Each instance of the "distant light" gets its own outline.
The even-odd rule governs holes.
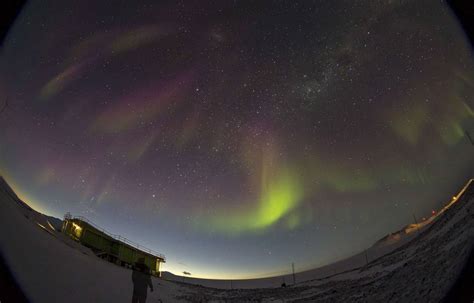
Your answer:
[[[45,230],[47,230],[45,226],[37,222],[35,223],[40,227]]]
[[[47,223],[52,230],[56,230],[55,229],[49,221],[47,219]]]
[[[76,237],[79,238],[81,237],[82,231],[82,227],[77,224],[73,222],[72,224],[73,226],[73,231]]]

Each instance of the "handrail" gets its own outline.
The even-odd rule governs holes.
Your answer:
[[[119,235],[113,234],[109,232],[92,222],[86,218],[82,216],[73,216],[72,219],[78,219],[87,223],[103,233],[119,241],[129,245],[135,248],[145,252],[152,255],[165,261],[166,259],[164,255],[146,247],[139,244]]]

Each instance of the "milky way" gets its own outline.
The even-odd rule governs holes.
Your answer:
[[[195,276],[223,278],[257,277],[287,273],[293,261],[299,271],[331,262],[362,250],[381,237],[438,209],[473,172],[473,151],[465,132],[474,132],[474,68],[472,52],[449,8],[431,1],[392,1],[384,3],[344,1],[163,1],[159,4],[128,0],[120,3],[33,1],[27,4],[7,36],[1,55],[0,95],[9,105],[0,115],[0,171],[26,201],[39,210],[61,217],[65,212],[84,216],[107,229],[164,253],[169,258],[164,270],[191,272]]]

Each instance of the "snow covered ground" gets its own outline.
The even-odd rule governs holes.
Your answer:
[[[305,281],[285,288],[229,289],[219,289],[153,278],[155,292],[149,293],[147,302],[373,302],[438,302],[444,297],[458,276],[473,246],[474,224],[474,186],[471,185],[462,196],[430,224],[383,250],[373,248],[374,256],[369,264],[365,265],[365,256],[358,255],[324,268],[298,274],[298,281]],[[4,184],[0,188],[0,251],[25,294],[33,302],[130,302],[132,291],[131,271],[104,261],[94,256],[92,252],[55,231],[57,222],[26,207]],[[254,288],[262,285],[255,279]],[[343,269],[344,273],[332,274]],[[280,276],[275,281],[282,281]],[[234,287],[240,286],[234,282]]]
[[[387,243],[379,243],[367,249],[367,250],[328,265],[306,271],[295,273],[297,283],[317,279],[327,278],[336,274],[353,270],[364,266],[369,262],[381,257],[410,241],[418,234],[416,233],[405,234],[396,241],[387,241]],[[214,288],[227,289],[240,288],[244,289],[263,288],[270,288],[280,287],[284,281],[287,285],[292,283],[294,277],[290,274],[287,275],[257,279],[235,280],[218,280],[194,278],[190,277],[185,277],[184,281],[187,283],[197,285]],[[177,276],[165,271],[162,276],[168,280],[183,282],[183,276]],[[418,229],[421,231],[425,228]]]

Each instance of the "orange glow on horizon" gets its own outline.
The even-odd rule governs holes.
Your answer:
[[[34,198],[30,194],[23,190],[21,186],[11,177],[5,173],[2,169],[1,175],[12,189],[19,199],[23,201],[23,202],[34,210],[43,214],[52,215],[57,216],[57,214],[44,207],[45,203]],[[58,216],[61,217],[61,215]]]

